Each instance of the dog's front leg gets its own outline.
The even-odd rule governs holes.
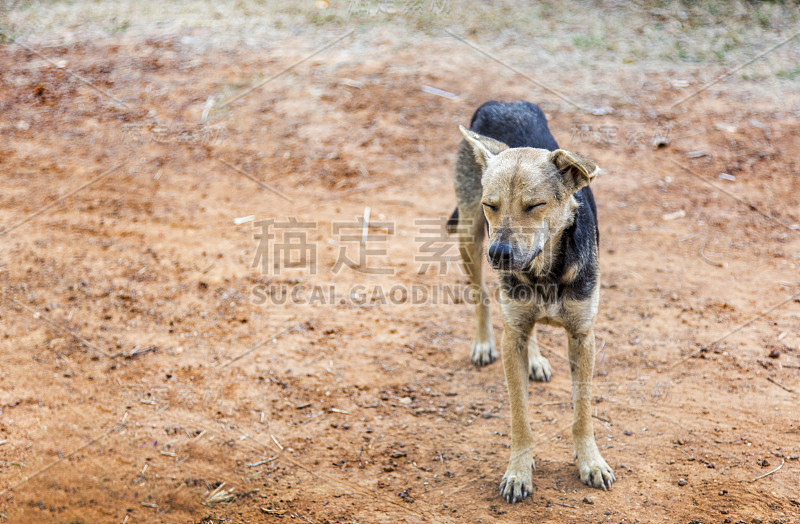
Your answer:
[[[512,304],[509,308],[504,307],[504,329],[502,341],[502,355],[511,409],[511,452],[508,467],[500,485],[500,492],[509,504],[524,500],[532,491],[533,436],[528,417],[527,385],[528,381],[528,339],[533,327],[532,323],[517,318]]]
[[[569,344],[569,358],[572,381],[572,390],[574,410],[574,416],[572,429],[576,458],[581,480],[585,484],[597,488],[609,489],[616,479],[611,469],[601,455],[595,440],[591,415],[591,383],[593,375],[595,340],[593,330],[589,329],[588,333],[568,332]]]

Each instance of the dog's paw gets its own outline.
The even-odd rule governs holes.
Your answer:
[[[473,344],[471,355],[471,361],[477,366],[483,366],[493,363],[497,358],[497,354],[493,338],[486,341],[475,340]]]
[[[500,484],[500,494],[508,503],[512,503],[520,502],[532,493],[532,460],[524,461],[511,462]]]
[[[548,360],[544,357],[540,355],[529,355],[529,377],[531,381],[549,382],[552,375],[552,371]]]
[[[585,484],[591,487],[606,490],[610,489],[613,483],[616,479],[612,469],[606,462],[598,452],[584,460],[578,460],[578,467],[581,481]]]

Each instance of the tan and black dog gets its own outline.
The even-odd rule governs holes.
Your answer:
[[[450,230],[458,232],[462,259],[473,289],[478,324],[470,358],[478,366],[491,363],[497,358],[489,309],[489,296],[481,276],[484,230],[489,229],[488,261],[500,274],[500,298],[503,320],[502,355],[511,408],[511,452],[508,467],[499,488],[502,496],[511,503],[523,500],[532,490],[533,438],[528,415],[527,380],[549,381],[552,368],[538,349],[534,328],[537,323],[564,327],[567,333],[574,413],[572,429],[577,465],[582,483],[607,490],[615,480],[613,472],[601,455],[594,438],[590,404],[595,348],[594,325],[599,300],[598,233],[595,202],[589,184],[600,170],[592,160],[558,148],[540,108],[527,102],[502,103],[490,100],[475,112],[469,130],[459,126],[465,138],[459,146],[455,171],[455,184],[458,206],[449,223]]]

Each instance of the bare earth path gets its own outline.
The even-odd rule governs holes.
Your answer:
[[[553,35],[463,22],[446,29],[525,73],[520,75],[443,31],[430,18],[455,16],[426,5],[417,17],[350,12],[344,7],[275,14],[274,34],[249,32],[249,21],[270,13],[194,17],[191,6],[162,25],[116,19],[95,37],[54,44],[45,28],[0,47],[0,522],[800,522],[800,207],[800,106],[796,97],[798,38],[757,63],[704,90],[705,84],[791,36],[796,20],[724,64],[675,60],[661,72],[656,58],[635,60],[636,52],[591,34],[565,39],[556,14],[536,13]],[[555,371],[551,383],[529,385],[537,445],[533,496],[510,507],[497,494],[509,444],[507,400],[501,364],[477,370],[469,362],[473,308],[463,302],[465,279],[457,263],[455,247],[437,223],[454,208],[451,173],[459,130],[479,104],[490,99],[528,99],[543,106],[560,146],[591,156],[605,169],[593,186],[598,199],[603,280],[595,384],[595,432],[618,481],[609,493],[582,486],[572,460],[570,391],[564,335],[556,329],[541,328],[539,339]],[[675,6],[636,16],[644,39],[668,31],[682,15]],[[272,248],[304,238],[305,258],[277,259]],[[613,6],[604,6],[607,27],[635,25]],[[272,219],[270,246],[259,256],[260,221]],[[20,27],[38,16],[19,8],[6,14]],[[244,27],[240,44],[225,40],[237,23]],[[353,29],[353,33],[302,63],[294,64]],[[433,244],[445,256],[425,261]],[[366,207],[370,226],[361,244]]]

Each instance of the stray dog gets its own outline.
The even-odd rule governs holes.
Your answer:
[[[448,229],[459,234],[460,252],[476,304],[477,326],[470,360],[480,367],[497,359],[489,308],[489,296],[482,277],[482,253],[485,228],[489,234],[488,261],[500,274],[500,297],[503,321],[502,353],[511,411],[511,452],[508,467],[500,485],[500,494],[511,504],[522,500],[532,491],[533,437],[528,416],[527,380],[549,381],[552,372],[548,362],[539,351],[534,328],[537,323],[564,327],[567,333],[574,413],[572,429],[577,465],[582,483],[597,488],[609,489],[616,477],[601,455],[594,438],[590,407],[595,348],[594,325],[599,299],[598,234],[596,206],[589,185],[600,169],[591,159],[558,148],[540,108],[528,102],[501,103],[491,100],[476,110],[468,130],[459,126],[465,139],[459,145],[455,170],[455,187],[458,206],[448,223]]]

